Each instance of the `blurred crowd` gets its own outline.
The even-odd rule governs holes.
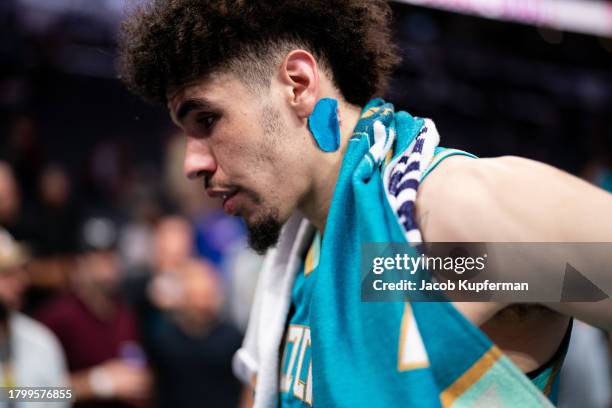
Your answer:
[[[0,279],[0,381],[5,386],[67,386],[72,390],[76,407],[233,407],[248,399],[231,370],[231,357],[239,347],[246,324],[261,259],[246,247],[243,226],[238,219],[225,216],[215,203],[204,196],[202,187],[187,180],[181,174],[183,141],[179,134],[168,139],[162,180],[155,179],[148,184],[135,176],[130,183],[120,179],[126,174],[113,170],[113,163],[118,161],[112,146],[104,146],[94,152],[88,186],[94,190],[76,197],[73,177],[61,166],[47,161],[38,142],[34,121],[25,115],[14,118],[8,137],[0,145]],[[116,199],[96,201],[96,190]]]

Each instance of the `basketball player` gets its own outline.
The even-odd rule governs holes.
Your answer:
[[[410,116],[375,98],[383,93],[399,55],[390,38],[388,5],[382,0],[275,1],[223,0],[156,0],[139,9],[124,22],[120,46],[121,75],[130,90],[150,101],[166,105],[173,120],[188,137],[184,167],[187,178],[202,179],[207,195],[222,198],[225,212],[244,218],[252,248],[263,253],[269,249],[244,344],[235,359],[235,372],[254,387],[256,407],[328,407],[549,406],[556,400],[557,373],[562,362],[572,316],[608,328],[612,327],[612,310],[609,299],[596,303],[517,305],[503,303],[399,302],[361,303],[359,265],[362,244],[372,242],[609,241],[612,236],[612,196],[572,176],[541,163],[514,157],[476,159],[469,153],[437,147],[438,136],[432,121]]]

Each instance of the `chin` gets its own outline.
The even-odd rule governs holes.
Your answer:
[[[274,209],[268,209],[252,216],[249,220],[245,219],[248,230],[248,239],[250,247],[258,253],[262,254],[276,245],[279,239],[281,230],[283,225],[286,220],[282,220],[278,215],[278,210]]]

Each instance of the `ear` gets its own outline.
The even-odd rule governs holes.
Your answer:
[[[288,53],[280,67],[280,80],[286,91],[286,95],[289,105],[295,112],[298,117],[305,119],[309,117],[313,110],[318,98],[319,90],[319,73],[316,61],[310,53],[304,50],[293,50]]]

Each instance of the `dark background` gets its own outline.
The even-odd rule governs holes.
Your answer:
[[[609,155],[611,151],[610,134],[612,107],[612,40],[571,33],[565,33],[393,3],[396,37],[402,49],[403,62],[396,74],[387,98],[412,114],[433,118],[439,127],[443,145],[465,149],[482,156],[513,154],[541,160],[580,175],[594,156]],[[147,106],[125,91],[114,71],[115,34],[120,15],[76,11],[52,12],[19,6],[14,0],[3,0],[0,9],[0,137],[4,139],[16,115],[27,114],[34,118],[45,158],[66,165],[77,178],[81,177],[93,148],[102,141],[112,141],[120,146],[125,162],[154,173],[160,158],[163,140],[173,128],[163,109]]]

